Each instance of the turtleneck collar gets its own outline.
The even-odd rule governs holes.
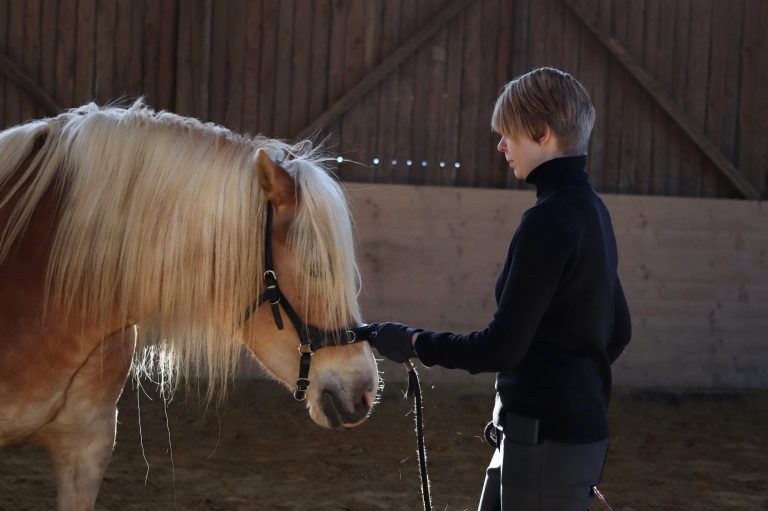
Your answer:
[[[555,158],[547,161],[539,165],[530,172],[525,181],[536,186],[537,190],[537,198],[545,195],[565,185],[587,182],[587,174],[585,170],[587,158],[586,154],[576,156],[568,156]]]

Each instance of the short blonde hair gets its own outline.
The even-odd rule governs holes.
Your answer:
[[[536,141],[542,136],[545,124],[558,136],[560,150],[566,155],[586,154],[589,140],[595,117],[595,110],[588,93],[581,83],[569,74],[551,67],[542,67],[520,76],[506,84],[496,102],[491,121],[492,128],[500,134],[513,137],[523,134]]]

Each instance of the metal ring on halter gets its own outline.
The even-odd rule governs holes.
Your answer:
[[[298,350],[301,355],[307,354],[311,356],[314,352],[311,347],[311,343],[303,343],[299,345]]]
[[[350,330],[346,330],[347,338],[347,344],[351,344],[356,342],[357,338],[356,334],[354,331]]]

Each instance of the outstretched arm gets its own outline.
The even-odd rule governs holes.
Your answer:
[[[562,215],[530,210],[523,220],[510,246],[506,269],[506,277],[497,310],[485,329],[467,334],[442,333],[426,331],[418,334],[415,345],[416,352],[423,363],[467,370],[472,373],[501,371],[515,366],[527,352],[541,320],[552,299],[567,262],[572,255],[575,244]]]

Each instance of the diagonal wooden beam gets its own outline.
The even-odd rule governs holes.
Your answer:
[[[730,182],[747,198],[755,200],[761,199],[760,193],[739,171],[695,122],[691,120],[655,79],[632,57],[618,40],[600,30],[593,16],[589,14],[578,0],[562,0],[576,16],[598,39],[639,83],[644,89],[701,150]]]
[[[307,126],[298,133],[297,138],[305,138],[312,135],[338,118],[390,73],[395,69],[445,25],[453,19],[475,0],[454,0],[415,34],[400,46],[388,57],[345,94]]]
[[[29,94],[32,98],[45,112],[48,116],[53,116],[59,113],[62,109],[29,75],[20,68],[4,53],[0,52],[0,69],[7,77],[18,85],[23,90]]]

